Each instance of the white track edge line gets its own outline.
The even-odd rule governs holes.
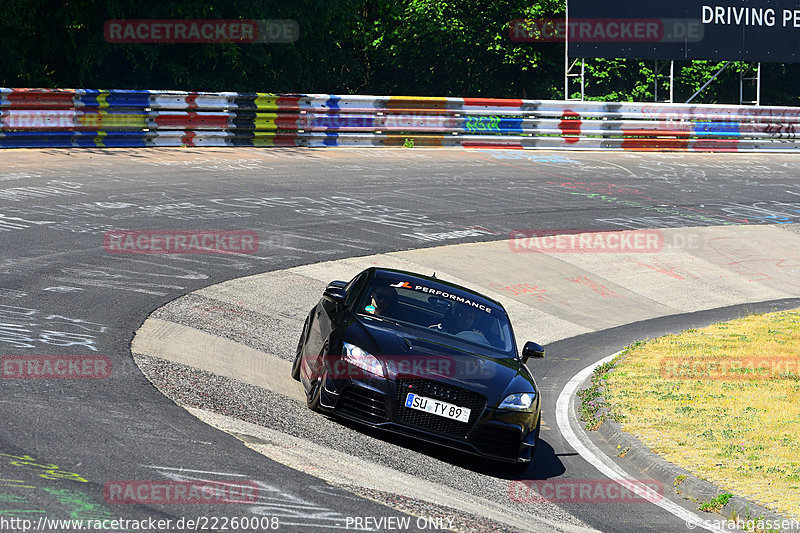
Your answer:
[[[570,423],[573,418],[570,412],[571,401],[579,386],[589,377],[596,367],[613,360],[621,351],[604,358],[583,369],[569,381],[559,395],[556,404],[556,421],[563,437],[575,450],[580,456],[608,478],[627,488],[635,487],[639,495],[668,512],[683,520],[690,529],[700,528],[717,533],[729,533],[730,530],[724,529],[692,512],[665,498],[651,499],[646,497],[647,493],[652,493],[652,488],[633,480],[622,468],[617,465],[592,443],[586,434],[582,432],[576,433]]]

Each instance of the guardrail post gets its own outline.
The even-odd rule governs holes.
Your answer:
[[[659,65],[660,61],[656,58],[654,66],[654,101],[659,102],[658,92],[660,79],[668,77],[660,73],[666,64],[666,60]],[[669,82],[669,98],[664,102],[669,103],[673,103],[674,71],[674,60],[669,60],[669,74],[668,78]]]
[[[753,104],[760,107],[761,81],[761,62],[755,64],[755,69],[752,64],[748,64],[747,68],[739,73],[739,83],[740,87],[739,102],[740,105]],[[748,81],[751,82],[755,82],[755,100],[744,100],[744,83]],[[747,76],[751,71],[755,71],[753,75]]]

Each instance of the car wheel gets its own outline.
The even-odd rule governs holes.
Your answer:
[[[297,345],[296,354],[293,363],[291,371],[291,376],[295,381],[300,381],[301,352],[306,340],[309,326],[310,317],[307,317],[305,321],[303,329]]]
[[[317,412],[322,412],[320,405],[323,384],[322,384],[324,377],[319,375],[316,380],[310,383],[310,386],[306,394],[307,398],[307,405],[310,410]],[[328,346],[327,341],[322,350],[322,356],[325,357],[328,353]]]
[[[312,382],[310,387],[306,394],[307,398],[307,405],[309,409],[316,412],[320,412],[320,403],[322,384],[322,378],[318,378],[316,381]]]

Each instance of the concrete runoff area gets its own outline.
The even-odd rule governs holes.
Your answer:
[[[313,264],[228,281],[199,290],[194,293],[267,314],[296,326],[297,335],[307,313],[319,299],[326,284],[333,280],[349,280],[360,271],[371,266],[394,268],[430,275],[474,289],[501,302],[509,313],[519,345],[530,339],[545,344],[565,338],[659,316],[697,311],[743,303],[767,301],[800,296],[800,235],[779,226],[747,226],[743,227],[709,227],[658,230],[666,236],[691,235],[700,238],[696,249],[665,248],[661,251],[649,253],[534,252],[516,253],[508,240],[461,244],[367,256]]]
[[[303,402],[302,387],[288,377],[288,368],[306,313],[318,300],[326,284],[334,279],[348,280],[368,266],[397,268],[430,275],[469,287],[500,301],[507,308],[520,346],[529,339],[543,344],[646,319],[746,303],[800,297],[800,234],[777,226],[739,226],[646,230],[659,232],[663,245],[657,250],[586,250],[574,246],[553,250],[521,250],[510,240],[462,244],[358,257],[297,267],[224,282],[198,291],[192,294],[267,314],[281,322],[280,331],[295,333],[282,341],[280,353],[263,353],[231,340],[212,340],[209,334],[154,318],[148,319],[133,340],[132,352],[158,357],[236,378]],[[293,459],[274,446],[253,446],[257,450],[284,464],[293,464]],[[197,415],[219,427],[226,427],[227,421],[193,411]],[[257,428],[236,427],[235,434],[258,433]],[[509,524],[513,521],[499,513],[492,517]],[[468,503],[462,510],[473,512],[477,509]],[[415,497],[422,498],[431,491],[420,491]],[[455,497],[447,503],[455,506],[459,501]]]
[[[423,498],[436,505],[484,517],[512,527],[517,531],[569,531],[574,533],[595,531],[594,529],[577,526],[569,527],[550,520],[527,515],[520,509],[511,509],[453,488],[405,474],[364,460],[357,457],[267,428],[200,409],[188,408],[190,412],[208,424],[239,437],[247,446],[283,464],[318,477],[334,485],[345,487],[360,487],[369,492],[376,491],[386,492],[413,499]]]

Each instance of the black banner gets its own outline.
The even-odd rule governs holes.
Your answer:
[[[705,1],[677,0],[657,2],[638,0],[568,0],[569,24],[562,26],[561,33],[568,33],[569,55],[573,57],[586,57],[682,60],[704,59],[715,60],[740,60],[754,62],[789,63],[800,61],[800,2],[783,0],[711,0]]]

